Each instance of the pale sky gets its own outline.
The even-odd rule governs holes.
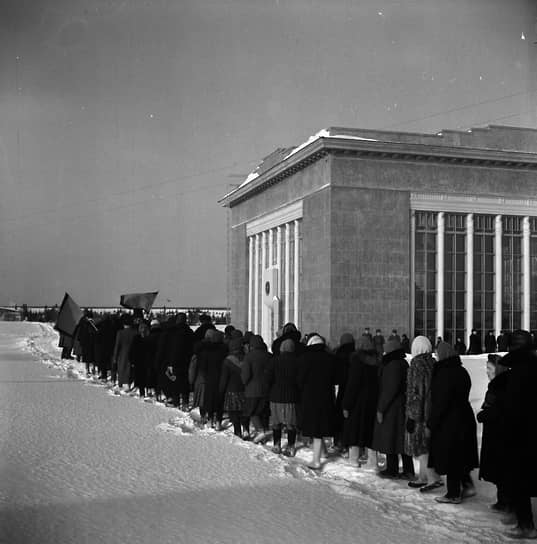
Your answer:
[[[118,305],[121,292],[160,290],[156,305],[225,306],[227,279],[227,214],[216,201],[277,147],[297,145],[325,126],[342,126],[431,132],[491,124],[537,127],[537,2],[525,0],[212,0],[0,0],[0,304],[53,305],[68,291],[82,306]]]

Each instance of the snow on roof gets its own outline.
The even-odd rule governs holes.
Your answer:
[[[291,150],[288,154],[284,156],[282,160],[285,160],[293,155],[302,149],[306,147],[320,138],[334,138],[355,140],[368,141],[379,141],[374,139],[344,134],[331,134],[329,129],[322,129],[315,134],[311,136],[304,142]],[[259,177],[259,171],[263,162],[252,172],[251,172],[238,188],[240,189]]]

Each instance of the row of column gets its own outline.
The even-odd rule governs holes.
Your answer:
[[[292,321],[298,325],[299,314],[298,310],[299,294],[299,219],[292,222],[287,223],[249,237],[249,274],[248,297],[248,329],[257,334],[267,336],[267,328],[272,316],[268,315],[271,309],[262,305],[261,312],[259,307],[260,301],[260,281],[263,274],[258,272],[260,261],[262,271],[273,265],[274,261],[274,229],[276,232],[276,255],[275,266],[279,269],[278,286],[278,298],[283,301],[283,318],[285,323]],[[293,316],[290,315],[290,290],[291,272],[290,265],[291,250],[290,246],[291,228],[294,232],[293,307]],[[285,288],[282,294],[282,285],[281,276],[283,272],[285,280]],[[283,234],[283,263],[282,260],[282,230]],[[267,236],[268,238],[268,256],[267,253]],[[268,337],[264,340],[273,340]]]
[[[444,237],[445,231],[444,212],[437,212],[437,241],[436,264],[437,268],[436,281],[436,323],[437,335],[444,337]],[[474,258],[474,219],[473,214],[466,214],[466,237],[467,241],[466,264],[466,320],[465,327],[468,335],[473,328],[473,299],[474,291],[473,280]],[[529,216],[523,217],[522,232],[523,291],[522,329],[530,330],[530,289],[531,285],[530,258],[530,221]],[[502,327],[502,215],[495,215],[495,336],[499,335]],[[411,235],[412,275],[414,279],[415,237],[415,216],[412,212],[411,221]],[[412,321],[414,319],[415,303],[414,281],[412,281],[411,298]],[[411,329],[414,330],[414,322]]]

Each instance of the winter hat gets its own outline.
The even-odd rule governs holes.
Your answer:
[[[158,319],[153,319],[150,324],[150,325],[152,328],[156,328],[160,327],[160,321],[159,323]]]
[[[355,343],[355,340],[352,334],[350,333],[343,333],[340,338],[340,345],[353,344]]]
[[[208,329],[206,330],[204,339],[212,343],[218,343],[219,339],[219,333],[220,332],[215,329]]]
[[[362,351],[370,351],[374,350],[374,346],[372,342],[368,336],[361,336],[357,341],[357,350]]]
[[[319,335],[314,333],[312,336],[310,336],[307,342],[307,346],[318,345],[324,345],[325,343],[324,339]]]
[[[259,335],[252,335],[249,342],[251,350],[252,349],[263,349],[265,344],[264,343],[263,338]]]
[[[532,347],[533,341],[531,335],[528,331],[524,330],[516,330],[510,335],[509,346],[509,351],[513,351],[519,349],[527,349]]]
[[[228,345],[229,353],[237,353],[242,352],[242,338],[234,338],[230,340]]]
[[[287,322],[283,327],[282,331],[282,335],[289,334],[287,333],[293,332],[297,332],[297,329],[294,323],[290,322]]]
[[[391,338],[385,343],[384,348],[384,354],[386,355],[395,351],[401,350],[402,348],[401,342],[394,338]]]
[[[412,357],[416,357],[416,356],[421,354],[432,353],[433,349],[431,343],[427,337],[423,336],[417,336],[413,341],[411,347],[411,353]]]
[[[281,343],[280,348],[280,353],[291,353],[295,351],[295,345],[292,339],[286,339]]]
[[[452,357],[457,355],[457,354],[452,346],[446,342],[442,341],[438,343],[436,350],[438,362]]]

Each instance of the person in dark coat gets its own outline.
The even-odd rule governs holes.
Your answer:
[[[194,333],[187,323],[187,316],[185,312],[181,312],[176,315],[175,324],[169,330],[168,339],[166,347],[166,359],[167,371],[176,378],[170,385],[170,393],[173,404],[178,406],[182,410],[189,410],[190,386],[188,376],[189,364],[193,353],[194,345]]]
[[[494,333],[495,332],[491,330],[490,329],[485,337],[485,352],[488,353],[495,353],[497,350],[497,344],[496,339]]]
[[[384,349],[385,339],[381,332],[381,329],[377,329],[374,337],[373,338],[373,344],[377,354],[377,358],[380,364],[384,353]]]
[[[497,339],[497,351],[503,353],[503,352],[507,352],[509,349],[509,336],[510,336],[508,332],[504,330],[502,330],[498,336]]]
[[[148,357],[150,362],[148,370],[147,382],[147,386],[149,390],[149,395],[153,394],[156,401],[161,401],[161,392],[159,388],[157,358],[157,352],[162,329],[161,328],[160,323],[157,319],[153,319],[150,323],[150,333],[148,339]]]
[[[405,431],[406,380],[408,368],[408,364],[405,359],[405,354],[400,343],[395,339],[390,339],[385,346],[385,351],[379,376],[379,397],[377,405],[377,411],[372,443],[372,449],[382,453],[386,454],[386,468],[378,474],[386,478],[399,478],[399,454],[402,458],[403,468],[402,477],[410,479],[414,478],[414,470],[412,457],[405,454],[404,443]]]
[[[336,424],[336,429],[334,439],[334,451],[341,451],[344,445],[342,439],[342,435],[344,424],[342,401],[344,396],[348,377],[350,359],[355,350],[355,340],[352,334],[348,333],[341,334],[339,345],[335,352],[337,368],[337,376],[336,415],[337,419]]]
[[[249,419],[243,415],[245,402],[244,387],[241,377],[241,372],[244,356],[243,346],[241,337],[232,339],[230,335],[228,339],[228,348],[229,352],[223,362],[219,388],[220,394],[224,399],[224,404],[223,408],[232,423],[235,435],[242,438],[244,433],[248,436],[249,430]]]
[[[507,490],[511,497],[517,525],[507,536],[519,539],[524,538],[536,539],[537,537],[532,511],[531,497],[537,497],[537,435],[535,429],[537,418],[537,405],[535,399],[535,389],[537,382],[537,355],[533,348],[531,334],[526,331],[519,330],[513,332],[510,339],[509,353],[502,359],[502,364],[510,368],[505,395],[504,414],[501,431],[501,441],[503,445],[503,458],[507,460],[505,467],[505,479]]]
[[[282,453],[281,442],[283,428],[287,429],[287,446],[283,452],[285,456],[294,457],[296,453],[297,419],[297,405],[300,399],[300,394],[298,386],[298,361],[294,351],[295,347],[294,341],[289,338],[279,345],[280,354],[268,360],[266,370],[266,379],[269,392],[270,412],[270,425],[273,431],[273,453]]]
[[[130,350],[134,337],[138,334],[131,316],[125,315],[123,319],[123,329],[117,333],[113,356],[113,365],[117,368],[118,386],[120,389],[129,390],[131,381],[131,369]]]
[[[290,339],[293,341],[295,350],[294,352],[297,357],[301,355],[304,350],[305,346],[301,342],[301,334],[298,330],[294,323],[290,322],[284,325],[282,329],[282,334],[274,340],[271,347],[271,351],[274,356],[278,356],[280,353],[280,346],[285,340]]]
[[[200,326],[194,332],[194,341],[195,343],[203,341],[206,337],[206,331],[210,329],[214,329],[216,330],[214,325],[212,322],[211,316],[207,314],[202,314],[199,319],[200,321]]]
[[[482,442],[480,460],[479,478],[494,483],[497,487],[497,502],[490,507],[494,510],[500,512],[510,512],[512,507],[508,492],[506,492],[503,473],[506,460],[502,458],[501,425],[505,410],[505,396],[509,375],[507,367],[502,364],[501,356],[495,355],[489,355],[486,367],[489,384],[481,410],[477,415],[477,421],[483,424]]]
[[[470,377],[452,346],[442,341],[437,348],[437,362],[434,366],[431,388],[431,411],[427,426],[430,431],[430,444],[429,467],[434,468],[439,475],[446,475],[447,491],[446,495],[434,498],[437,502],[459,504],[463,499],[475,495],[475,488],[469,473],[478,466],[478,455],[475,417],[469,399],[471,384]]]
[[[473,329],[469,338],[469,342],[468,355],[482,354],[482,348],[481,335],[474,329]]]
[[[366,448],[371,448],[377,408],[379,384],[378,375],[379,371],[378,360],[378,352],[371,342],[367,337],[363,336],[357,342],[357,351],[351,354],[348,377],[344,392],[341,406],[344,418],[343,443],[349,447],[349,460],[360,464],[367,461]]]
[[[206,339],[197,355],[198,370],[205,378],[205,386],[204,390],[202,411],[211,422],[211,425],[217,430],[221,430],[221,426],[223,410],[223,399],[220,394],[220,381],[223,362],[228,353],[227,348],[223,342],[223,333],[215,329],[209,328],[206,332]]]
[[[96,325],[97,329],[95,337],[95,358],[98,366],[100,379],[103,381],[107,380],[108,373],[111,369],[112,365],[112,359],[117,331],[116,325],[113,320],[111,315],[106,314]]]
[[[412,359],[407,374],[406,401],[406,422],[405,449],[407,454],[417,458],[419,463],[419,473],[417,481],[410,481],[408,485],[413,488],[419,488],[423,493],[437,488],[443,485],[440,477],[435,473],[434,469],[428,467],[428,462],[430,442],[427,427],[431,409],[431,385],[434,363],[431,344],[426,336],[417,336],[412,343],[411,350]]]
[[[308,466],[313,469],[317,470],[321,468],[321,450],[323,446],[323,438],[333,436],[336,428],[335,384],[337,377],[337,365],[334,356],[327,352],[325,341],[320,335],[314,333],[309,335],[307,346],[299,361],[298,382],[301,393],[301,417],[300,426],[302,435],[313,438],[313,460]]]
[[[255,435],[252,440],[256,443],[261,442],[265,439],[268,430],[269,418],[269,407],[268,394],[265,375],[270,355],[264,342],[261,336],[257,335],[253,335],[250,339],[249,350],[245,357],[241,372],[242,381],[245,387],[245,404],[244,415],[250,419],[254,428]]]
[[[403,349],[406,354],[410,354],[411,352],[411,346],[410,341],[407,335],[406,334],[402,334],[401,339],[401,344]]]
[[[465,344],[460,337],[457,337],[456,342],[454,345],[454,349],[457,355],[461,356],[466,354],[467,348]]]
[[[151,363],[150,359],[149,344],[150,328],[146,321],[142,321],[138,327],[138,333],[133,339],[130,349],[129,358],[132,364],[134,373],[133,379],[134,383],[134,387],[138,388],[140,397],[144,398],[146,393],[148,369]]]
[[[80,322],[78,328],[78,333],[77,337],[79,342],[80,342],[82,354],[82,362],[84,362],[86,366],[86,372],[88,377],[96,372],[95,357],[95,337],[97,330],[93,319],[93,315],[90,310],[86,310],[83,317]]]
[[[73,337],[67,334],[60,332],[59,338],[59,342],[58,347],[62,348],[61,359],[73,359],[73,356],[71,354],[73,347]]]
[[[388,336],[388,340],[393,340],[400,344],[401,343],[401,339],[396,329],[392,329],[392,331],[389,337]]]

